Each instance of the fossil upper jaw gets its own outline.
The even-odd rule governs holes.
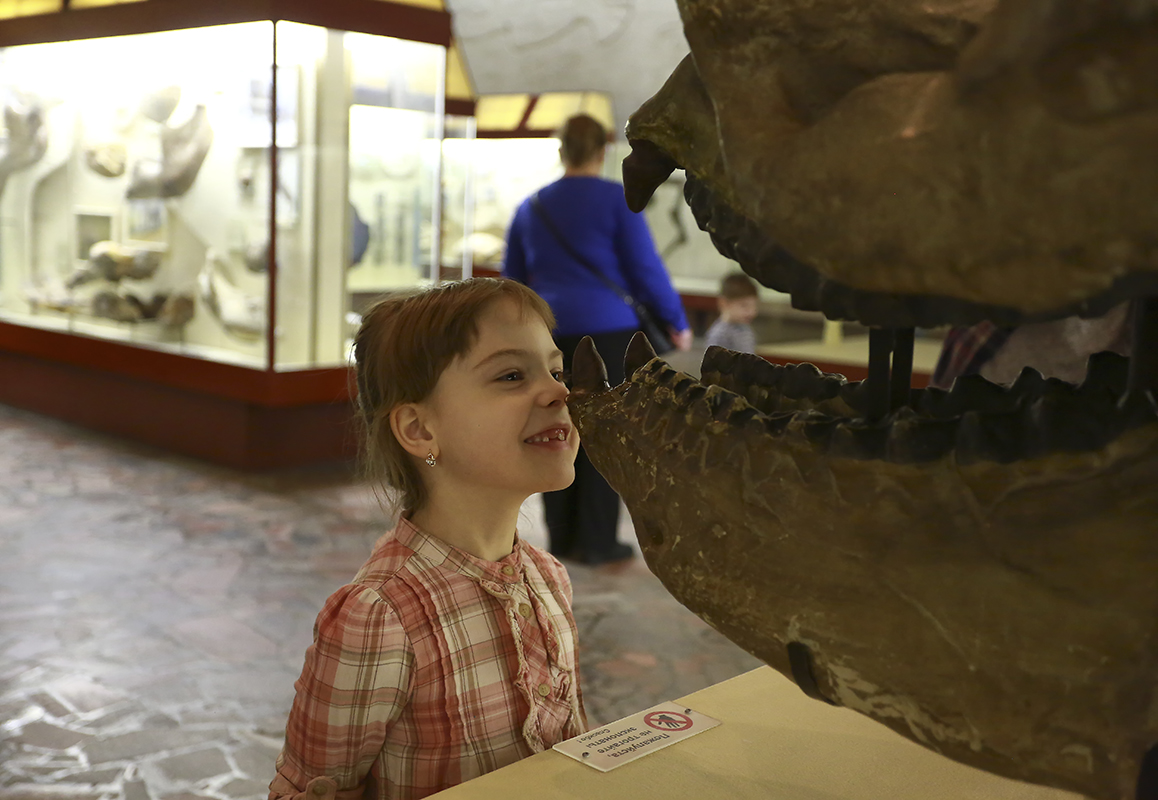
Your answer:
[[[690,173],[689,196],[698,219],[722,250],[763,283],[792,294],[794,303],[834,318],[895,327],[994,320],[1009,324],[1104,311],[1126,297],[1158,293],[1158,136],[1158,92],[1151,77],[1158,62],[1158,26],[1144,19],[1126,30],[1109,12],[1061,20],[1035,40],[1032,60],[1010,55],[1025,21],[1013,13],[995,13],[992,2],[927,3],[916,0],[821,0],[815,3],[684,0],[680,3],[691,52],[660,92],[633,115],[626,132],[635,150],[624,164],[628,200],[637,208],[676,165]],[[1024,0],[1004,5],[1049,6],[1044,0]]]
[[[1118,357],[1098,357],[1083,388],[1027,378],[1014,390],[975,384],[958,395],[934,392],[932,404],[884,419],[875,428],[856,418],[856,386],[808,367],[775,368],[717,350],[705,360],[705,384],[669,368],[638,336],[627,356],[624,384],[611,388],[589,339],[575,353],[570,408],[590,459],[627,502],[647,564],[677,599],[746,650],[798,681],[809,694],[862,712],[937,752],[995,773],[1063,788],[1104,800],[1131,799],[1144,754],[1158,741],[1158,598],[1153,577],[1158,566],[1158,420],[1132,417],[1110,439],[1050,443],[1045,435],[1029,436],[1039,449],[1014,460],[984,446],[986,418],[1010,420],[1009,409],[1045,408],[1058,391],[1116,394],[1122,379]],[[987,441],[999,445],[1010,430],[997,426]],[[1024,419],[1049,430],[1045,415]],[[939,424],[955,431],[947,448]]]

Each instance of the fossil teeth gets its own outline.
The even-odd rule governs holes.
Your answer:
[[[870,421],[859,420],[846,422],[837,427],[832,433],[829,446],[829,453],[834,456],[851,458],[860,460],[879,459],[884,456],[891,428],[891,420],[886,419]]]
[[[962,416],[957,435],[956,456],[958,463],[967,464],[983,460],[1005,464],[1014,462],[1022,457],[1026,449],[1028,431],[1024,415],[1019,409],[1002,413],[983,413],[976,411],[968,411]]]
[[[968,375],[959,378],[955,381],[946,399],[948,406],[960,415],[968,411],[985,412],[997,412],[1008,411],[1013,403],[1010,393],[1004,386],[990,382],[980,375]]]
[[[630,342],[625,355],[624,364],[624,375],[629,379],[639,368],[644,366],[657,356],[646,336],[641,332],[636,332]]]
[[[912,416],[905,416],[894,421],[890,428],[884,456],[887,460],[897,463],[925,463],[937,460],[949,454],[955,446],[959,423],[959,419],[924,419]]]
[[[708,388],[698,383],[693,383],[682,396],[681,403],[690,407],[706,396],[708,392]]]
[[[679,166],[671,157],[652,142],[647,140],[633,140],[629,142],[632,152],[624,159],[622,168],[626,202],[632,211],[638,213],[644,210],[654,192],[671,174]]]
[[[815,366],[809,363],[801,363],[785,370],[785,376],[782,389],[783,393],[793,398],[819,400],[830,399],[838,395],[840,386],[839,381],[830,381],[825,379],[825,375]]]
[[[713,419],[723,422],[730,422],[733,410],[737,403],[742,402],[741,398],[732,392],[716,387],[714,391],[710,391],[707,397],[707,401]]]
[[[573,390],[577,392],[601,392],[609,389],[608,375],[605,363],[599,354],[593,340],[590,336],[584,336],[574,352],[572,363],[572,370]]]
[[[768,433],[778,436],[783,434],[788,428],[790,424],[796,416],[796,412],[780,412],[767,415],[764,419],[765,428]]]
[[[1040,372],[1032,367],[1025,366],[1009,389],[1009,393],[1019,397],[1032,397],[1040,395],[1046,385],[1046,380]]]
[[[835,433],[842,420],[829,417],[820,414],[807,414],[801,423],[801,431],[808,440],[826,450]]]
[[[643,371],[642,377],[645,381],[654,386],[666,386],[674,382],[681,373],[671,367],[661,360],[658,359],[653,362],[654,367]]]
[[[762,358],[751,354],[737,354],[732,373],[733,379],[742,387],[758,386],[767,389],[777,391],[781,390],[786,368],[769,362]]]
[[[700,367],[701,374],[710,372],[728,374],[732,372],[740,354],[722,347],[712,345],[706,348]]]
[[[1104,351],[1091,355],[1088,360],[1086,376],[1080,387],[1083,393],[1096,393],[1109,390],[1115,397],[1123,395],[1127,386],[1129,367],[1129,359],[1111,351]]]
[[[663,438],[657,431],[657,429],[667,424],[671,417],[671,409],[664,404],[653,402],[646,407],[640,424],[642,432],[650,436],[654,435],[658,439]]]

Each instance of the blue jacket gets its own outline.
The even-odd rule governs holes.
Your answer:
[[[564,177],[538,191],[542,208],[572,248],[585,256],[602,274],[648,306],[664,323],[682,331],[688,327],[683,307],[656,249],[643,215],[628,210],[621,184],[596,177]],[[503,275],[527,285],[547,301],[557,319],[556,333],[561,336],[585,335],[636,328],[639,323],[634,311],[612,290],[571,257],[537,215],[528,198],[517,209],[508,232]]]

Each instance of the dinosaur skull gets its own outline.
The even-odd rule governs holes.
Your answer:
[[[1095,355],[1081,384],[1050,380],[1029,369],[1010,387],[964,378],[949,391],[910,389],[903,369],[857,384],[807,365],[776,367],[754,357],[709,349],[698,381],[667,366],[637,337],[625,365],[626,382],[612,389],[589,342],[576,353],[571,408],[590,458],[628,503],[648,565],[678,599],[738,644],[791,677],[812,697],[858,710],[939,753],[997,773],[1109,800],[1130,798],[1158,772],[1158,421],[1150,341],[1134,340],[1134,364],[1110,352]],[[634,153],[623,164],[628,203],[638,209],[675,167],[687,171],[687,201],[718,247],[762,283],[790,294],[795,306],[885,329],[992,321],[1010,324],[1101,314],[1123,301],[1158,295],[1158,35],[1152,0],[679,0],[691,54],[627,126]]]

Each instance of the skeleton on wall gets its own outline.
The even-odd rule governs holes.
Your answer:
[[[691,54],[627,126],[634,153],[623,164],[628,202],[638,208],[675,167],[687,171],[687,201],[720,250],[764,284],[792,295],[793,305],[872,326],[869,379],[856,385],[807,365],[786,367],[712,348],[697,381],[654,358],[642,340],[632,346],[623,385],[609,388],[592,347],[576,353],[572,409],[590,457],[629,505],[648,565],[678,599],[741,646],[791,677],[812,697],[858,710],[944,755],[1001,774],[1108,800],[1158,796],[1158,412],[1158,108],[1158,4],[1147,0],[679,0]],[[1133,319],[1132,357],[1095,354],[1081,383],[1066,383],[1026,369],[1009,387],[965,377],[949,391],[910,389],[912,328],[990,320],[1005,325],[1101,315],[1128,301]]]

